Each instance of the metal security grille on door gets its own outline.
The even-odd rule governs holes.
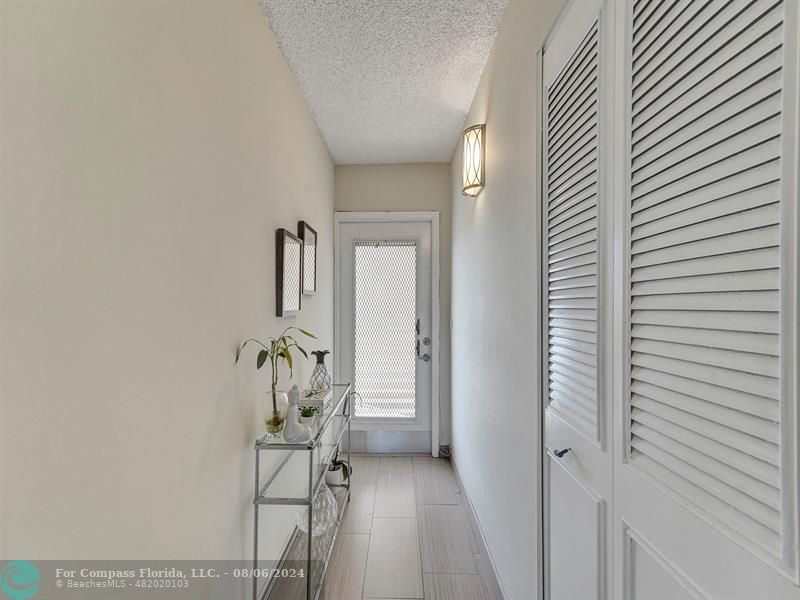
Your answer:
[[[597,368],[598,140],[598,30],[596,22],[560,73],[546,91],[545,174],[545,226],[547,293],[545,300],[548,332],[548,406],[592,439],[598,439]]]
[[[763,1],[749,2],[635,2],[632,47],[630,262],[630,456],[633,463],[735,533],[777,557],[781,554],[782,508],[780,433],[780,245],[781,175],[783,2]]]
[[[416,361],[415,346],[417,258],[416,241],[356,241],[354,245],[354,388],[358,395],[354,408],[355,418],[384,419],[416,419]]]

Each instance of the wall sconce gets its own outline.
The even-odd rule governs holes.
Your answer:
[[[477,196],[483,188],[485,183],[485,124],[479,124],[466,129],[463,134],[463,181],[462,194],[468,196]]]

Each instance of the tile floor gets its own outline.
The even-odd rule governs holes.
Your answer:
[[[326,579],[325,600],[388,600],[411,599],[438,600],[499,600],[484,577],[490,567],[467,517],[465,499],[460,493],[449,460],[424,456],[354,455],[351,502],[345,513]]]

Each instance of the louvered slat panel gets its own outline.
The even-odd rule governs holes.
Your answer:
[[[632,387],[633,393],[656,401],[671,407],[699,416],[774,444],[778,444],[778,423],[745,413],[716,404],[704,401],[695,395],[680,394],[673,390],[637,381]]]
[[[710,469],[713,474],[708,473],[698,465],[694,465],[670,452],[659,448],[641,437],[635,435],[631,446],[670,469],[677,472],[688,481],[707,492],[727,502],[740,511],[752,515],[752,520],[776,532],[780,531],[780,516],[779,511],[763,503],[755,498],[756,493],[748,489],[740,490],[724,482],[716,469]],[[765,493],[769,488],[760,484]]]
[[[643,176],[656,169],[662,167],[662,161],[668,156],[674,161],[689,160],[703,150],[723,142],[744,131],[752,130],[758,127],[763,129],[776,121],[780,113],[780,98],[775,94],[751,104],[740,112],[726,119],[702,124],[699,129],[696,127],[679,130],[669,137],[658,140],[651,146],[644,149],[634,157],[632,164],[634,171]]]
[[[761,440],[719,424],[714,421],[706,420],[642,396],[632,395],[631,406],[645,413],[651,414],[682,428],[716,441],[724,445],[739,449],[752,456],[770,464],[777,464],[772,454],[778,445]]]
[[[780,136],[780,118],[773,117],[748,126],[733,133],[722,131],[714,131],[697,136],[690,142],[667,153],[647,166],[639,167],[634,170],[640,194],[645,185],[651,189],[656,189],[683,178],[688,174],[696,171],[699,166],[703,167],[709,163],[717,160],[720,155],[733,156],[745,149],[763,144]],[[757,105],[758,109],[764,108]]]
[[[700,12],[701,18],[696,18],[656,52],[649,56],[634,73],[633,97],[635,102],[641,102],[655,90],[668,89],[680,91],[680,86],[685,82],[692,83],[719,69],[728,61],[739,54],[756,39],[773,29],[780,21],[780,12],[774,9],[781,1],[768,3],[725,2],[718,0],[712,3],[715,13],[711,15],[708,7]]]
[[[734,390],[740,390],[755,395],[759,395],[778,400],[778,382],[773,378],[743,373],[722,368],[656,355],[641,353],[632,353],[631,364],[643,368],[683,377],[687,379]]]
[[[699,346],[709,346],[712,342],[715,347],[730,350],[736,350],[774,356],[779,356],[778,335],[763,335],[739,332],[719,331],[703,328],[664,327],[664,326],[648,324],[649,325],[633,325],[633,336],[638,339],[644,339],[666,341],[680,341]]]
[[[649,0],[634,4],[633,27],[636,34],[637,50],[639,54],[657,38],[653,33],[656,26],[669,12],[676,21],[681,18],[683,14],[692,4],[691,0]]]
[[[733,273],[743,271],[752,271],[775,268],[779,253],[776,248],[768,248],[736,253],[732,252],[716,256],[696,258],[688,258],[695,255],[681,248],[664,253],[651,255],[647,253],[633,258],[633,266],[636,270],[632,277],[634,281],[642,281],[696,275],[706,275],[718,273]]]
[[[656,280],[644,281],[633,284],[632,290],[635,295],[665,294],[683,292],[689,293],[694,292],[758,290],[773,290],[778,288],[778,281],[779,273],[778,269],[766,269],[755,271],[706,275],[702,275]]]
[[[630,316],[633,323],[670,325],[681,327],[694,327],[707,328],[722,331],[739,331],[744,332],[778,334],[779,329],[778,313],[737,312],[736,320],[732,321],[727,313],[722,312],[714,313],[706,313],[683,311],[651,311],[639,310]]]
[[[593,204],[589,209],[585,210],[565,219],[556,221],[554,220],[549,229],[549,235],[554,236],[572,229],[573,231],[578,231],[573,228],[581,225],[597,217],[595,207]]]
[[[633,72],[638,74],[654,55],[661,53],[666,45],[675,40],[676,36],[680,35],[688,29],[690,31],[696,28],[704,4],[708,4],[708,0],[704,2],[691,2],[691,0],[681,0],[678,6],[662,6],[658,12],[652,12],[659,17],[655,19],[642,19],[640,24],[634,19],[635,46],[634,44]],[[666,16],[670,18],[665,21]]]
[[[551,211],[551,218],[549,226],[554,227],[575,216],[594,209],[596,202],[594,191],[592,189],[590,193],[578,196],[572,202],[567,205],[559,206],[557,210]]]
[[[677,196],[688,193],[703,193],[706,186],[727,177],[732,173],[741,173],[752,167],[773,160],[777,161],[780,155],[781,148],[780,139],[776,137],[765,141],[756,141],[743,149],[721,156],[713,163],[703,165],[698,169],[684,176],[670,181],[648,182],[639,183],[635,178],[632,187],[633,199],[641,206],[651,206],[668,201]]]
[[[635,1],[631,78],[630,246],[630,458],[635,464],[712,516],[777,556],[781,549],[780,428],[780,254],[782,121],[781,117],[782,11],[781,0],[678,2],[636,8],[644,0]]]
[[[568,251],[561,251],[549,252],[548,262],[551,264],[550,271],[556,271],[570,268],[574,266],[586,265],[595,262],[595,255],[597,247],[596,240],[592,240],[569,248]],[[562,280],[565,276],[559,276]],[[573,277],[578,275],[569,275]],[[549,279],[556,279],[552,277]]]
[[[666,104],[660,112],[655,112],[664,103],[656,102],[633,117],[633,132],[638,135],[634,146],[634,157],[646,148],[650,148],[661,139],[675,134],[684,128],[697,124],[703,124],[702,118],[713,110],[718,120],[731,117],[738,112],[758,102],[766,100],[780,89],[780,77],[776,76],[780,69],[780,45],[767,45],[763,41],[737,57],[725,66],[727,72],[720,74],[720,80],[714,78],[702,79],[674,99],[673,104]],[[662,89],[658,92],[676,97],[678,90]],[[660,136],[652,135],[657,130]]]
[[[547,290],[545,301],[548,319],[548,404],[575,427],[593,439],[597,439],[597,268],[598,172],[598,29],[595,23],[545,92],[546,131],[545,138],[545,220],[544,233],[547,252]]]
[[[645,429],[649,429],[685,445],[689,446],[724,464],[737,469],[770,486],[778,488],[780,484],[780,472],[778,467],[761,460],[746,452],[730,447],[710,438],[674,424],[655,415],[635,409],[632,413],[633,418],[632,429],[641,432]]]
[[[574,372],[579,373],[593,379],[596,379],[596,368],[573,360],[569,358],[556,355],[552,355],[549,361],[551,365],[562,365],[569,368]]]
[[[731,243],[731,250],[723,247],[721,251],[713,251],[702,254],[709,256],[728,252],[734,249],[747,250],[775,246],[779,241],[778,223],[780,218],[778,205],[774,203],[757,209],[707,220],[702,222],[664,230],[660,234],[643,237],[639,236],[633,243],[632,253],[636,254],[683,245],[702,242],[711,242],[716,246],[726,243]],[[761,238],[767,243],[757,243]],[[752,241],[746,236],[753,236]]]
[[[636,227],[635,240],[675,228],[753,209],[778,201],[780,192],[776,182],[772,181],[759,186],[741,190],[733,194],[695,205],[687,204],[688,199],[684,198],[682,203],[676,199],[662,205],[638,212],[632,218],[632,225]]]
[[[558,281],[550,284],[550,288],[551,292],[555,290],[568,289],[576,287],[577,288],[588,286],[596,286],[596,276],[582,276]]]
[[[594,142],[597,135],[597,131],[594,121],[589,119],[583,127],[574,129],[574,133],[569,142],[552,155],[552,164],[554,169],[558,169],[562,167],[565,162],[573,159],[583,151],[586,147]]]
[[[549,318],[549,326],[566,327],[577,330],[596,332],[596,322],[591,321],[571,319],[553,318]]]
[[[682,394],[697,398],[702,401],[734,409],[744,414],[748,414],[775,423],[779,421],[779,412],[778,405],[775,400],[754,394],[725,388],[665,372],[644,368],[634,367],[632,375],[635,380],[632,389],[641,384],[650,384]]]
[[[691,446],[679,443],[653,429],[637,425],[632,429],[635,435],[662,451],[673,455],[700,468],[705,472],[713,473],[715,478],[728,485],[738,489],[745,490],[748,495],[777,512],[780,504],[779,488],[772,486],[765,486],[762,482],[740,471],[710,457],[705,453],[697,451]]]

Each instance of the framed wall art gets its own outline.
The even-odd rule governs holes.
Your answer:
[[[301,302],[303,282],[303,241],[297,236],[285,229],[281,228],[276,230],[276,313],[278,317],[282,317],[298,313],[301,307]]]
[[[298,235],[303,241],[303,278],[302,291],[304,294],[311,295],[315,294],[317,289],[317,231],[305,221],[299,221],[298,226]]]

